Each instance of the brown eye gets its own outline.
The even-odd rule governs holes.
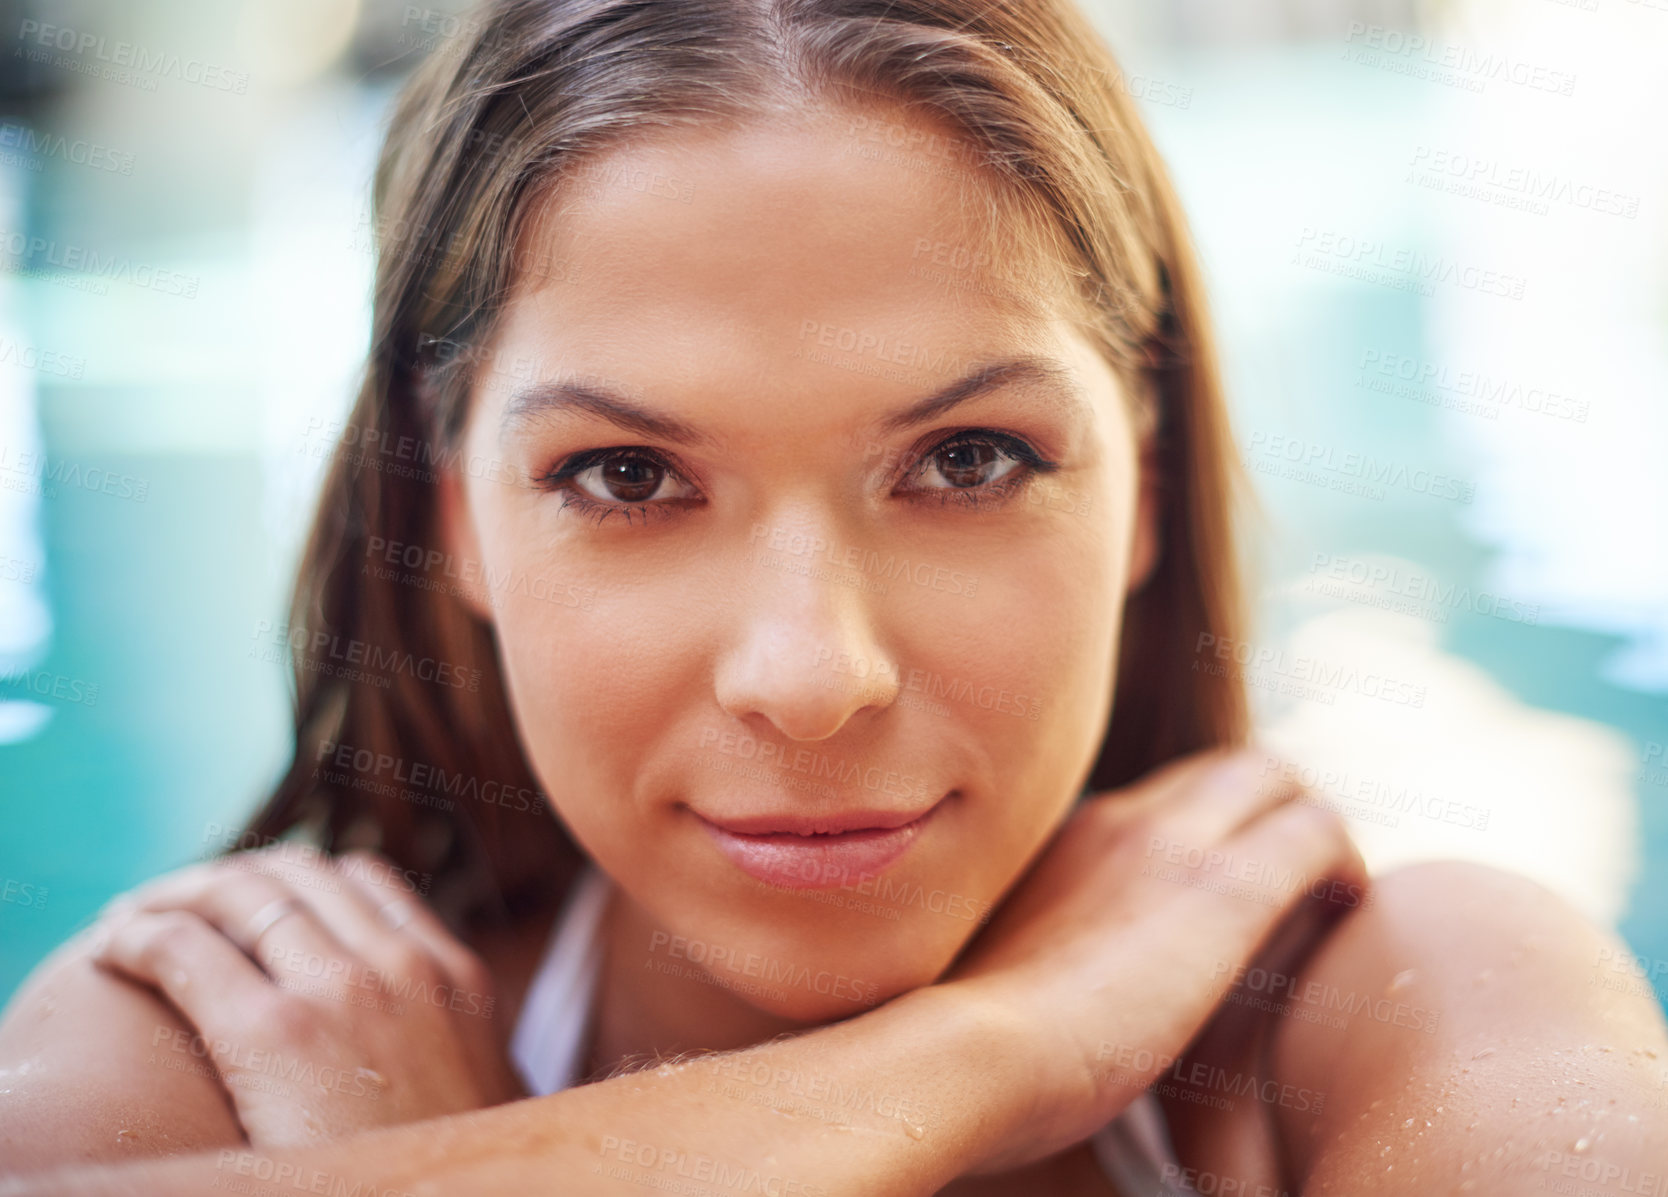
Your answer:
[[[999,460],[999,453],[994,446],[983,443],[963,443],[941,449],[934,457],[940,475],[951,487],[964,488],[979,486],[988,480],[989,469]]]
[[[998,489],[993,485],[1027,467],[1040,468],[1040,460],[1025,446],[1016,441],[1011,445],[988,436],[981,436],[948,441],[940,445],[923,459],[913,475],[909,489],[928,492],[983,491]],[[1016,483],[1023,475],[1009,479]]]
[[[640,456],[623,456],[611,459],[598,467],[599,479],[611,498],[621,502],[642,502],[652,497],[665,477],[666,471],[659,463]]]
[[[576,491],[585,498],[606,504],[628,505],[690,498],[697,492],[661,458],[645,451],[627,448],[610,451],[597,451],[586,454],[556,473],[565,476]]]

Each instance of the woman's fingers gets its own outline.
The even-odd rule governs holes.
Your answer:
[[[459,941],[398,870],[374,854],[357,852],[341,857],[336,871],[345,883],[356,890],[364,908],[375,911],[375,917],[384,927],[383,935],[418,945],[455,985],[485,1000],[491,989],[489,974],[477,956]]]
[[[1223,755],[1196,774],[1191,784],[1178,791],[1174,800],[1161,817],[1165,831],[1190,844],[1214,844],[1225,840],[1270,811],[1292,801],[1301,791],[1276,776],[1271,782],[1267,775],[1265,753],[1248,748]]]
[[[1242,961],[1249,958],[1302,902],[1310,898],[1342,910],[1358,906],[1368,899],[1369,884],[1365,868],[1342,819],[1327,810],[1301,803],[1288,803],[1263,815],[1201,860],[1188,863],[1188,874],[1179,879],[1206,898],[1229,899],[1228,915],[1210,921],[1226,935],[1225,954]]]
[[[258,1019],[267,1008],[274,991],[270,980],[242,951],[196,914],[181,909],[154,913],[142,912],[118,916],[93,958],[95,962],[159,990],[201,1034],[210,1045],[215,1064],[225,1073],[227,1045],[240,1042],[244,1020]]]
[[[328,979],[344,973],[350,952],[322,921],[308,890],[297,890],[274,877],[233,867],[180,879],[180,884],[155,890],[139,901],[137,909],[143,912],[183,911],[193,913],[258,962],[277,980]]]

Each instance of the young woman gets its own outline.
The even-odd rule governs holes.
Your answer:
[[[1581,1182],[1631,1194],[1663,1165],[1665,1028],[1653,1001],[1597,983],[1619,944],[1529,882],[1468,866],[1427,866],[1368,881],[1336,818],[1300,801],[1243,741],[1243,697],[1207,650],[1238,631],[1228,514],[1231,452],[1194,268],[1173,194],[1098,38],[1064,0],[991,5],[939,0],[494,0],[418,73],[397,108],[376,183],[380,254],[370,366],[329,474],[289,624],[272,637],[297,666],[296,757],[238,852],[146,885],[40,969],[0,1024],[0,1147],[17,1193],[690,1191],[782,1194],[1498,1193]]]

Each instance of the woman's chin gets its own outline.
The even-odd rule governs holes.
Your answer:
[[[757,1008],[777,1018],[805,1025],[833,1022],[868,1012],[903,994],[934,983],[953,958],[953,951],[944,954],[942,961],[926,959],[924,953],[871,950],[858,953],[800,951],[792,963],[750,986],[735,986],[735,990]]]

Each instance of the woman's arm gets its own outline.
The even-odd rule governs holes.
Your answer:
[[[789,1040],[467,1114],[256,1156],[234,1151],[119,1170],[53,1174],[0,1190],[19,1193],[204,1192],[213,1189],[338,1192],[519,1192],[558,1180],[575,1190],[625,1192],[674,1182],[747,1184],[769,1193],[929,1194],[964,1172],[1010,1169],[1052,1155],[1103,1126],[1151,1079],[1157,1059],[1180,1052],[1215,1005],[1208,961],[1247,961],[1302,898],[1278,876],[1337,877],[1340,892],[1360,895],[1361,866],[1337,818],[1261,787],[1259,760],[1211,754],[1169,767],[1122,793],[1082,805],[946,982],[901,996],[876,1011]],[[201,1022],[240,1014],[237,1002],[222,1010],[212,976],[180,985],[190,963],[167,954],[193,940],[168,936],[134,966],[176,991]],[[1224,889],[1210,874],[1210,863],[1229,858],[1269,861],[1268,874]],[[280,1051],[287,1035],[310,1039],[322,1024],[300,1016],[267,1022]],[[1141,1044],[1143,1060],[1112,1075],[1104,1062],[1107,1043]],[[1155,872],[1157,855],[1177,863]],[[331,1041],[349,1056],[356,1043]]]
[[[721,1191],[760,1192],[785,1197],[846,1193],[916,1195],[934,1192],[979,1157],[988,1144],[1006,1140],[1029,1113],[1019,1080],[1026,1075],[1025,1039],[1000,1005],[983,1000],[972,985],[941,985],[908,994],[861,1018],[744,1052],[710,1056],[464,1115],[373,1132],[303,1149],[256,1152],[244,1148],[123,1168],[51,1173],[0,1186],[0,1194],[145,1194],[302,1193],[416,1194],[635,1193],[684,1181]],[[840,1111],[838,1119],[791,1111],[795,1091],[827,1094],[817,1105]]]
[[[0,1025],[0,1065],[7,1077],[0,1089],[0,1172],[29,1170],[73,1160],[111,1162],[245,1144],[244,1134],[211,1064],[193,1050],[193,1029],[170,1004],[144,989],[92,965],[87,932],[68,942],[41,966],[13,998]]]
[[[1668,1030],[1648,985],[1630,973],[1626,948],[1543,888],[1523,878],[1475,865],[1443,863],[1404,868],[1377,881],[1374,904],[1345,920],[1280,996],[1288,1007],[1328,1019],[1279,1018],[1271,1061],[1277,1080],[1329,1095],[1321,1113],[1279,1108],[1284,1140],[1303,1193],[1395,1194],[1461,1191],[1483,1195],[1544,1191],[1668,1195]]]

